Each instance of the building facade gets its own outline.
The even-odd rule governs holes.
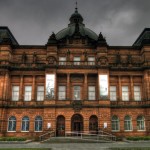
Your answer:
[[[0,27],[0,136],[38,136],[51,130],[55,130],[58,136],[63,136],[66,131],[74,131],[95,133],[99,130],[104,130],[118,136],[139,136],[150,135],[150,48],[150,28],[144,30],[132,46],[109,46],[101,33],[98,35],[91,30],[85,27],[82,16],[78,12],[77,7],[71,16],[69,26],[56,34],[54,33],[50,36],[46,45],[39,46],[19,45],[15,38],[7,27]]]

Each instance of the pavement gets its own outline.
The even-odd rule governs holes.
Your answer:
[[[134,142],[130,143],[126,142],[121,142],[105,143],[46,143],[34,142],[30,142],[32,143],[20,144],[0,144],[0,148],[51,148],[53,150],[108,150],[110,148],[132,148],[136,147],[141,148],[141,150],[145,147],[149,149],[150,150],[150,142]]]

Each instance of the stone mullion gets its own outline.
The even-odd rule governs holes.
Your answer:
[[[55,72],[55,76],[54,87],[54,99],[57,100],[58,98],[58,94],[57,90],[58,86],[57,81],[57,74]]]
[[[35,76],[33,76],[32,85],[32,101],[35,101]]]
[[[70,100],[70,87],[71,89],[70,84],[70,74],[67,74],[67,99]]]
[[[133,78],[134,77],[130,76],[130,101],[133,101],[134,99],[134,91]]]
[[[19,97],[19,101],[23,101],[23,74],[20,78],[20,88]]]
[[[3,90],[3,101],[5,99],[6,91],[6,85],[7,73],[4,75],[4,79]]]
[[[118,86],[119,84],[118,88],[119,100],[120,102],[122,99],[122,95],[121,82],[121,76],[118,76]]]
[[[84,91],[83,89],[84,93],[84,99],[87,100],[88,98],[88,87],[87,78],[87,74],[84,74]]]

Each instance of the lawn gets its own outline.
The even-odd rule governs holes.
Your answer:
[[[150,148],[110,148],[110,150],[150,150]]]
[[[3,149],[5,148],[0,148],[0,150],[51,150],[51,148],[7,148]]]

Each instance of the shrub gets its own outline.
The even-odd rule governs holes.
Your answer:
[[[147,136],[143,137],[128,137],[125,139],[134,141],[145,140],[150,140],[150,136]]]
[[[27,138],[19,137],[2,137],[1,136],[0,141],[25,141],[26,139]]]

